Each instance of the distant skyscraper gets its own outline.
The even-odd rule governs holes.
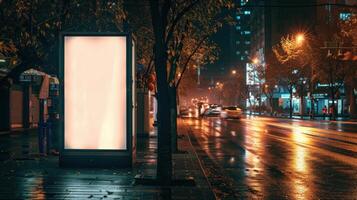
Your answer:
[[[236,29],[235,44],[235,49],[234,47],[236,59],[237,62],[235,67],[244,67],[247,62],[249,62],[250,58],[251,44],[251,27],[250,23],[251,13],[251,8],[247,7],[243,7],[248,3],[248,0],[238,0],[237,4],[241,5],[241,9],[236,13],[236,19],[237,23],[235,29]]]
[[[250,8],[243,6],[247,4],[248,0],[236,0],[235,3],[241,7],[241,9],[235,10],[226,10],[224,14],[229,14],[234,20],[236,22],[234,26],[226,24],[212,38],[218,45],[220,50],[219,53],[219,57],[218,61],[213,64],[208,65],[201,68],[201,86],[203,87],[210,83],[214,83],[217,81],[221,81],[225,79],[230,75],[232,70],[242,69],[244,72],[246,64],[250,60],[251,40],[251,34],[250,17],[251,13]]]

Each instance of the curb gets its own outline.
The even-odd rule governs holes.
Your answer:
[[[216,194],[213,190],[213,188],[208,178],[208,176],[205,171],[202,163],[193,145],[190,137],[188,132],[186,130],[185,134],[188,139],[190,145],[193,151],[194,155],[198,162],[200,167],[201,171],[202,172],[209,187],[209,188],[213,195],[215,199],[219,199],[218,198]]]
[[[286,117],[280,116],[275,116],[265,115],[253,114],[245,113],[246,116],[255,116],[269,118],[276,119],[280,119],[297,120],[309,121],[318,122],[353,122],[351,123],[356,122],[357,124],[357,120],[353,119],[346,119],[346,118],[338,120],[332,120],[320,119],[316,119],[317,118],[322,118],[320,117],[316,117],[315,115],[315,119],[308,119],[304,118],[300,118],[300,116],[294,117],[293,115],[293,118]]]

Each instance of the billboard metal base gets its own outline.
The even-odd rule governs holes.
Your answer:
[[[91,155],[86,155],[79,154],[75,155],[60,155],[59,159],[59,163],[60,167],[77,168],[84,168],[82,167],[89,168],[128,168],[132,167],[132,160],[131,156],[125,155],[117,156],[119,155],[99,155],[95,156]]]

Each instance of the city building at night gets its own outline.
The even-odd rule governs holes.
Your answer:
[[[347,20],[351,15],[351,11],[343,7],[321,6],[313,6],[289,7],[289,5],[308,5],[314,3],[318,4],[337,3],[341,4],[352,5],[353,1],[335,1],[323,0],[313,1],[307,0],[301,1],[295,1],[267,0],[263,1],[259,0],[250,0],[247,5],[258,5],[252,6],[251,13],[251,57],[257,59],[260,65],[265,66],[270,64],[274,55],[272,48],[279,43],[281,37],[288,35],[292,35],[300,33],[313,34],[317,34],[320,30],[329,31],[334,23],[336,25],[340,20]],[[260,80],[255,78],[253,70],[255,64],[251,62],[246,65],[247,84],[250,85],[249,98],[247,101],[247,108],[251,104],[257,106],[260,97],[263,105],[268,104],[266,97],[262,94],[260,86],[264,83],[264,79]],[[315,103],[314,112],[321,115],[321,109],[325,106],[329,107],[332,102],[329,98],[329,93],[328,86],[324,83],[320,83],[316,85],[316,94],[312,94]],[[286,88],[278,85],[274,94],[273,106],[285,110],[289,110],[289,103],[290,95]],[[304,95],[304,105],[301,107],[301,98],[297,94],[293,96],[293,112],[297,114],[307,114],[311,108],[311,104],[310,97]],[[340,87],[335,102],[338,114],[344,114],[346,105],[344,105],[345,92],[343,87]],[[285,6],[283,9],[278,6],[270,6],[275,5]],[[298,88],[294,88],[295,94]]]
[[[0,0],[0,184],[0,199],[175,199],[268,199],[332,199],[357,200],[357,0],[156,0],[62,1]]]
[[[235,52],[237,60],[236,67],[239,68],[243,68],[247,65],[246,64],[250,62],[251,41],[252,37],[251,36],[252,32],[251,27],[252,27],[250,23],[251,17],[251,8],[247,7],[243,7],[248,4],[248,0],[239,0],[241,1],[237,2],[242,8],[236,13],[236,19],[237,23],[235,27],[236,31],[235,41]]]

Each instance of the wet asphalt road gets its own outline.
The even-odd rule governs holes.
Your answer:
[[[219,118],[187,119],[183,120],[184,124],[190,127],[191,135],[199,146],[195,149],[202,149],[198,153],[205,163],[209,160],[224,171],[224,175],[233,182],[231,186],[236,194],[235,198],[242,199],[341,199],[357,199],[357,122],[338,122],[277,119],[258,117],[245,117],[241,119],[228,120]]]

